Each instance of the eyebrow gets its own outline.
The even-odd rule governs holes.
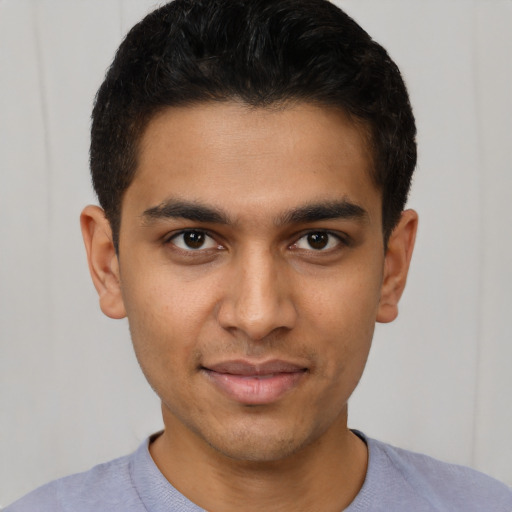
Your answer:
[[[291,210],[278,218],[276,222],[277,225],[307,223],[311,223],[324,220],[335,219],[342,219],[367,221],[369,218],[368,212],[360,206],[345,199],[338,201],[334,201],[314,203],[309,204]]]
[[[182,218],[198,222],[220,224],[229,224],[230,222],[226,214],[219,210],[208,206],[193,202],[169,199],[157,206],[149,208],[143,212],[142,216],[144,223],[149,224],[156,220],[174,218]]]
[[[360,220],[365,222],[369,217],[368,212],[360,206],[347,200],[312,203],[297,207],[285,212],[275,220],[275,225],[280,226],[290,224],[311,223],[324,220],[335,219]],[[150,225],[155,221],[176,218],[180,218],[202,223],[223,224],[233,224],[228,215],[219,209],[196,202],[168,199],[160,204],[145,210],[141,216],[145,225]]]

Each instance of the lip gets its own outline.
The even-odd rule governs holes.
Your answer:
[[[229,398],[240,403],[250,405],[262,405],[274,403],[297,386],[307,372],[307,368],[291,362],[280,360],[272,360],[259,363],[254,363],[243,360],[231,360],[201,367],[202,371],[206,374],[212,383],[225,395]]]

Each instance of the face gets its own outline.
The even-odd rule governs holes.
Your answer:
[[[381,197],[370,178],[371,160],[360,132],[343,114],[304,104],[282,109],[250,109],[234,102],[168,109],[151,121],[142,139],[136,176],[123,198],[119,253],[119,277],[123,308],[127,314],[137,358],[150,384],[161,398],[166,426],[231,458],[247,460],[279,460],[326,436],[331,430],[346,426],[346,404],[363,371],[380,307],[385,263],[381,216]]]

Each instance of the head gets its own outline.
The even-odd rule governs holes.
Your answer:
[[[415,162],[414,122],[403,81],[387,53],[345,14],[325,0],[177,0],[152,13],[132,29],[121,46],[99,92],[93,114],[91,164],[94,184],[104,210],[89,206],[81,216],[91,273],[105,314],[114,318],[128,317],[135,352],[146,377],[162,400],[166,430],[175,433],[168,440],[188,449],[248,461],[279,461],[324,438],[337,439],[346,424],[347,401],[363,372],[376,321],[393,321],[404,286],[416,230],[415,212],[402,212]]]
[[[385,243],[396,224],[405,205],[416,160],[415,124],[406,89],[398,69],[385,50],[346,14],[326,0],[176,0],[151,13],[131,30],[121,45],[98,93],[93,113],[90,159],[94,188],[111,226],[116,250],[118,245],[123,197],[136,172],[141,138],[149,122],[165,108],[212,102],[240,101],[249,106],[272,109],[303,102],[343,111],[363,131],[372,157],[371,179],[382,195],[382,226]]]

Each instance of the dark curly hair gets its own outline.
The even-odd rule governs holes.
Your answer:
[[[97,94],[92,116],[90,163],[94,188],[112,228],[116,250],[118,246],[122,199],[136,172],[139,141],[148,123],[156,113],[168,107],[234,99],[255,107],[265,107],[295,101],[311,102],[329,108],[339,108],[365,127],[373,157],[372,180],[382,193],[383,234],[386,242],[405,205],[416,160],[415,123],[406,88],[397,67],[385,51],[355,21],[327,0],[176,0],[152,12],[132,28],[120,46]]]

